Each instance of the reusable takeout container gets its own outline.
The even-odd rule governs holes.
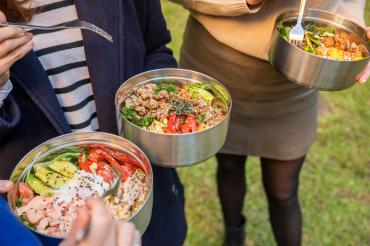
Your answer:
[[[121,85],[116,94],[115,101],[119,134],[136,144],[147,154],[151,162],[155,165],[165,167],[183,167],[199,163],[206,160],[217,153],[224,144],[228,130],[230,114],[232,104],[230,95],[226,88],[220,83],[214,79],[204,74],[193,71],[181,69],[162,69],[145,72],[135,76],[129,79]],[[152,132],[139,127],[127,120],[121,114],[121,110],[125,100],[132,90],[135,87],[149,83],[162,83],[167,80],[171,80],[171,83],[206,83],[218,98],[229,108],[225,118],[210,128],[199,132],[183,134],[166,134]]]
[[[293,45],[288,41],[281,37],[276,27],[281,23],[296,23],[298,14],[297,10],[290,10],[279,15],[276,20],[271,42],[271,47],[269,51],[269,58],[270,62],[275,68],[275,69],[283,74],[290,80],[302,86],[319,90],[333,91],[342,90],[350,87],[355,84],[356,76],[362,72],[370,61],[369,56],[360,60],[352,61],[341,61],[325,58],[308,53],[301,49]],[[323,23],[335,27],[337,31],[346,32],[355,37],[364,44],[370,52],[370,44],[365,29],[354,22],[339,15],[315,9],[307,9],[304,13],[303,22]]]
[[[150,163],[145,154],[135,145],[129,141],[118,136],[106,133],[96,132],[85,132],[81,133],[75,133],[58,136],[41,144],[29,152],[17,165],[13,171],[10,178],[16,184],[14,189],[8,193],[8,203],[16,218],[23,224],[16,214],[15,211],[16,205],[17,185],[20,181],[21,177],[32,167],[32,165],[50,154],[67,147],[90,144],[99,144],[121,151],[130,155],[138,161],[149,178],[148,187],[149,192],[144,203],[131,217],[128,221],[130,221],[134,223],[142,235],[144,233],[150,221],[151,217],[153,202],[153,175]],[[28,227],[27,228],[33,231],[45,245],[57,245],[63,238],[54,237],[38,232]]]

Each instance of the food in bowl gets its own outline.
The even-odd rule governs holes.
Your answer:
[[[131,91],[124,101],[121,111],[122,116],[132,123],[142,128],[156,133],[173,134],[181,134],[198,132],[209,128],[215,125],[223,119],[224,119],[228,111],[228,106],[219,98],[215,94],[207,84],[203,83],[181,83],[163,80],[159,83],[149,83],[135,87]]]
[[[305,31],[304,39],[300,48],[307,52],[318,56],[341,61],[351,61],[360,60],[370,55],[369,52],[364,44],[360,41],[354,35],[342,30],[338,30],[333,26],[323,24],[309,23],[303,26]],[[284,39],[289,40],[289,35],[291,30],[294,26],[294,24],[290,24],[280,23],[277,27],[278,32]]]
[[[149,192],[148,187],[149,180],[145,172],[135,158],[123,152],[102,145],[92,144],[87,145],[75,146],[62,149],[50,154],[33,164],[22,176],[18,186],[15,213],[25,225],[40,233],[55,237],[64,237],[70,232],[72,225],[78,214],[79,209],[85,205],[85,200],[90,197],[102,198],[112,218],[127,220],[139,209],[144,202]],[[109,192],[117,185],[118,190],[114,198]]]

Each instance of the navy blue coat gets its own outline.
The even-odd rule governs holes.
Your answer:
[[[159,68],[176,67],[176,63],[170,50],[164,47],[171,39],[161,12],[159,0],[75,0],[79,18],[93,23],[102,28],[112,35],[114,40],[113,45],[92,33],[83,31],[83,36],[88,67],[95,98],[100,129],[105,132],[117,133],[117,127],[115,118],[114,99],[115,92],[122,82],[134,75],[147,70]],[[0,179],[8,178],[13,168],[22,157],[35,146],[51,138],[71,131],[62,111],[46,73],[35,54],[31,52],[11,67],[11,78],[14,88],[10,96],[5,100],[4,105],[0,110],[0,138],[1,142],[0,157]],[[144,245],[183,245],[186,233],[186,225],[184,213],[184,204],[183,189],[175,170],[154,167],[154,204],[152,220],[143,238]]]

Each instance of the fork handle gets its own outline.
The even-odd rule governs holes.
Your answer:
[[[48,30],[64,29],[68,27],[62,26],[40,26],[25,24],[20,23],[4,22],[0,22],[0,26],[4,27],[11,26],[12,26],[20,28],[31,29]]]
[[[299,12],[298,21],[297,20],[297,25],[302,25],[302,21],[305,7],[306,3],[306,0],[301,0]]]

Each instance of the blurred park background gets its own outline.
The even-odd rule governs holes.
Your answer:
[[[310,151],[301,175],[300,190],[300,198],[304,217],[303,240],[303,245],[352,245],[361,246],[370,245],[370,113],[370,81],[366,84],[354,86],[350,89],[340,92],[321,93],[321,110],[319,120],[317,141]],[[216,160],[212,158],[203,164],[178,170],[180,174],[186,190],[186,212],[188,223],[188,233],[186,245],[191,246],[216,246],[221,245],[223,236],[223,222],[216,189],[215,176]],[[247,217],[247,245],[275,245],[273,236],[268,219],[267,206],[261,180],[260,166],[257,158],[251,157],[247,163],[248,193],[244,208],[244,212]],[[162,0],[162,7],[167,23],[172,35],[172,41],[170,45],[178,59],[188,12],[181,7],[166,0]],[[370,1],[367,1],[366,14],[366,21],[370,26]]]

